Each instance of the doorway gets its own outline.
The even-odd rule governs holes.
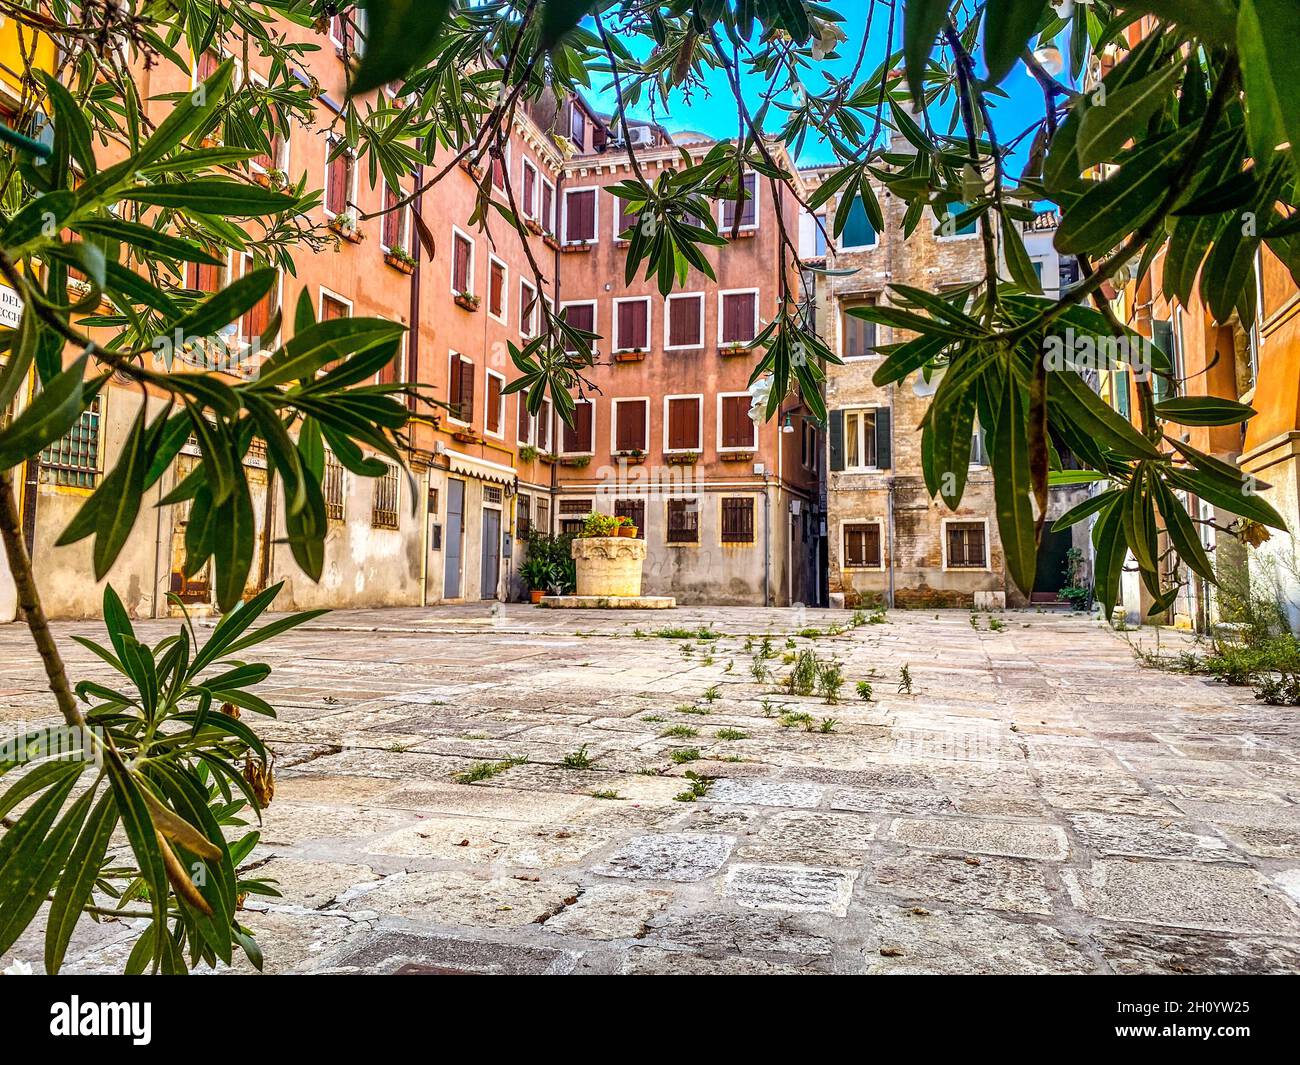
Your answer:
[[[1058,600],[1058,593],[1066,586],[1068,554],[1073,542],[1071,529],[1045,533],[1038,555],[1035,579],[1031,601],[1041,603],[1050,603]]]
[[[447,484],[447,512],[444,542],[444,587],[443,598],[448,599],[459,599],[462,595],[462,566],[465,481],[449,477]]]
[[[482,514],[482,557],[481,580],[481,599],[486,600],[496,599],[500,575],[501,533],[502,513],[500,509],[484,506]]]

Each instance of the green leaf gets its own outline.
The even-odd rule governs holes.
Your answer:
[[[1027,416],[1024,398],[1015,372],[1007,372],[1006,386],[994,431],[993,463],[995,471],[995,497],[999,531],[1008,570],[1019,588],[1027,594],[1032,589],[1036,571],[1037,549],[1031,490],[1031,475],[1027,431]]]
[[[1094,575],[1096,594],[1103,606],[1105,619],[1110,622],[1119,593],[1120,580],[1127,551],[1121,514],[1123,506],[1122,498],[1117,494],[1116,498],[1104,508],[1093,530],[1094,556]]]
[[[54,377],[28,406],[6,427],[0,431],[0,470],[7,470],[36,455],[47,446],[64,435],[76,422],[84,408],[83,376],[90,354],[83,354],[76,362]],[[91,391],[92,396],[102,382],[96,381]]]
[[[224,266],[224,261],[190,241],[172,235],[154,227],[119,219],[94,219],[77,224],[75,228],[82,233],[91,233],[119,241],[136,249],[155,253],[164,257],[215,266]]]
[[[1152,481],[1157,505],[1164,519],[1165,530],[1172,542],[1180,558],[1194,571],[1208,581],[1214,582],[1216,578],[1213,568],[1197,533],[1196,528],[1186,510],[1162,479],[1155,477]]]
[[[1237,42],[1240,53],[1251,145],[1258,167],[1270,165],[1280,145],[1289,141],[1291,158],[1296,175],[1300,177],[1300,67],[1293,52],[1300,37],[1300,8],[1291,0],[1242,0],[1237,25]]]
[[[220,532],[213,547],[215,570],[214,586],[219,607],[224,611],[232,610],[242,596],[252,562],[255,548],[255,520],[248,484],[241,472],[233,492],[214,512]]]
[[[908,0],[904,7],[904,52],[907,82],[913,100],[921,99],[924,76],[935,41],[947,21],[951,0]]]
[[[163,923],[170,890],[156,832],[139,786],[116,753],[110,750],[106,757],[105,766],[123,828],[149,892],[155,923]]]
[[[1130,140],[1140,139],[1145,133],[1151,117],[1164,105],[1174,99],[1174,92],[1182,77],[1183,67],[1182,63],[1173,63],[1138,81],[1106,92],[1103,104],[1093,103],[1083,112],[1077,145],[1079,161],[1084,168],[1112,159]]]
[[[1160,418],[1182,425],[1197,426],[1208,426],[1236,424],[1247,421],[1257,413],[1247,404],[1215,396],[1188,396],[1169,399],[1155,405],[1155,411]]]
[[[252,271],[214,294],[186,314],[173,325],[185,338],[204,338],[214,334],[258,304],[278,279],[278,270],[269,267]]]
[[[48,974],[55,974],[60,970],[69,942],[99,874],[110,838],[119,819],[113,794],[110,789],[103,794],[83,827],[58,883],[47,920],[45,946],[45,969]]]
[[[1042,294],[1042,287],[1033,263],[1026,249],[1019,229],[1011,220],[1004,218],[1000,228],[1003,238],[1004,257],[1012,278],[1024,291],[1035,294]]]
[[[131,187],[122,193],[123,199],[142,204],[209,213],[222,217],[251,217],[287,211],[295,207],[298,201],[293,195],[263,188],[255,184],[216,178],[201,178],[178,183]]]
[[[1056,520],[1052,527],[1052,531],[1057,532],[1063,531],[1082,521],[1110,505],[1119,497],[1120,493],[1118,489],[1110,489],[1077,504]]]
[[[91,176],[97,172],[90,125],[82,108],[58,79],[46,70],[40,70],[39,74],[50,97],[56,126],[63,135],[67,136],[71,154],[80,166],[84,175]]]
[[[361,0],[366,14],[365,42],[361,52],[361,58],[349,88],[350,95],[360,95],[407,76],[437,41],[447,20],[451,0]],[[549,14],[553,4],[547,3],[544,13]]]
[[[1048,0],[988,0],[986,7],[986,21],[984,35],[984,51],[989,85],[995,85],[1001,81],[1027,49],[1032,35],[1038,27],[1048,4]]]

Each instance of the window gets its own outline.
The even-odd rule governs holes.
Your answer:
[[[510,155],[508,142],[500,152],[493,149],[490,155],[491,178],[493,187],[501,191],[505,191]]]
[[[747,393],[723,394],[718,396],[719,412],[719,425],[718,444],[719,450],[726,451],[752,450],[756,445],[756,425],[749,413],[753,401],[751,394]]]
[[[239,333],[242,340],[247,344],[246,353],[252,355],[260,354],[265,350],[261,340],[269,325],[278,296],[278,281],[255,306],[246,311],[240,321]],[[246,253],[243,257],[243,273],[248,274],[256,265],[252,256]],[[273,341],[274,337],[266,337],[268,345]]]
[[[373,479],[374,493],[372,501],[371,525],[375,528],[398,529],[399,473],[397,467],[386,463],[386,472],[381,476]]]
[[[552,447],[552,401],[548,398],[544,398],[536,420],[536,445],[541,453],[550,454]]]
[[[875,247],[877,243],[877,235],[860,194],[850,208],[846,222],[840,236],[840,249],[843,251],[865,249]]]
[[[535,417],[528,412],[526,398],[526,392],[522,392],[518,395],[517,414],[517,443],[522,446],[531,446],[535,444],[537,426]]]
[[[538,497],[535,501],[536,516],[532,528],[544,534],[549,534],[551,526],[550,521],[550,501],[542,497]]]
[[[702,424],[702,397],[698,396],[673,396],[665,397],[665,452],[698,452],[701,448]]]
[[[596,305],[594,301],[577,303],[566,303],[561,305],[561,310],[566,324],[577,330],[590,333],[596,333]],[[566,338],[566,351],[571,352],[579,351]]]
[[[331,138],[327,142],[327,169],[324,206],[326,215],[331,218],[351,214],[350,202],[356,198],[356,173],[355,158],[351,150],[345,146],[343,140]]]
[[[946,568],[965,568],[982,569],[987,567],[986,542],[985,526],[983,522],[950,521],[945,524]]]
[[[384,214],[382,218],[381,245],[384,252],[401,251],[410,254],[410,206],[395,207],[406,195],[404,190],[391,188],[385,181],[384,186]]]
[[[185,284],[187,288],[209,294],[218,292],[226,286],[229,271],[227,264],[215,265],[190,263],[185,264]],[[64,239],[71,242],[71,233],[65,230]],[[81,271],[75,271],[78,280],[85,278]],[[68,276],[73,278],[74,272],[70,267]]]
[[[570,138],[580,151],[585,151],[586,145],[586,114],[576,102],[570,102],[570,128],[569,132]]]
[[[556,230],[555,221],[555,184],[548,179],[543,178],[541,183],[540,202],[540,219],[544,232],[554,234]]]
[[[828,223],[825,213],[814,216],[813,232],[814,246],[814,257],[824,257],[827,253],[827,243]]]
[[[877,468],[877,454],[874,410],[859,410],[844,412],[844,427],[845,469],[866,469]]]
[[[505,397],[502,392],[505,382],[503,375],[487,369],[486,374],[487,395],[486,400],[486,433],[501,438],[504,434],[505,412]]]
[[[357,31],[353,13],[331,15],[329,25],[329,39],[336,47],[345,52],[350,53],[356,51]]]
[[[321,488],[328,520],[344,521],[345,515],[344,468],[332,451],[326,449],[324,459]]]
[[[614,224],[614,239],[619,240],[630,239],[624,235],[637,224],[640,213],[638,209],[629,208],[629,201],[617,196],[613,196],[612,201]]]
[[[43,483],[88,489],[96,486],[99,475],[100,418],[101,398],[97,395],[64,436],[50,444],[40,455],[40,479]]]
[[[475,248],[473,240],[453,226],[451,289],[453,295],[474,294],[474,262]]]
[[[538,204],[537,200],[538,190],[538,173],[536,165],[526,157],[522,161],[521,201],[520,207],[525,217],[531,219],[537,220]]]
[[[463,424],[471,424],[473,420],[474,404],[474,365],[473,361],[453,351],[449,358],[448,417]]]
[[[574,422],[572,426],[565,424],[562,435],[562,449],[567,454],[592,454],[594,450],[594,403],[589,399],[575,403]]]
[[[985,431],[977,424],[973,429],[970,465],[983,467],[988,465],[988,456],[986,444]]]
[[[613,401],[613,450],[620,452],[638,451],[643,452],[648,449],[648,423],[649,399],[621,399]]]
[[[665,347],[670,350],[699,348],[703,346],[703,319],[704,297],[703,293],[672,294],[665,300]]]
[[[521,492],[516,498],[516,537],[523,540],[528,537],[531,527],[531,497]]]
[[[592,188],[566,190],[564,194],[564,242],[569,244],[590,242],[596,240],[598,217],[598,189]]]
[[[668,499],[667,504],[667,514],[668,520],[667,543],[699,543],[698,514],[698,505],[695,499]]]
[[[964,203],[954,202],[948,205],[940,219],[940,233],[941,239],[951,239],[973,235],[977,232],[978,216],[971,218],[957,227],[956,222],[968,209]]]
[[[537,291],[534,285],[521,278],[520,287],[520,306],[519,329],[521,336],[529,338],[534,337],[538,330],[538,323],[537,318],[538,312]]]
[[[725,346],[751,343],[757,334],[758,314],[758,290],[744,290],[719,293],[719,342]]]
[[[646,350],[649,346],[650,310],[650,298],[615,299],[614,303],[615,309],[615,326],[614,351]]]
[[[489,256],[488,311],[489,315],[504,324],[506,320],[507,310],[507,291],[508,269],[506,264],[495,256]]]
[[[581,499],[565,498],[559,501],[560,533],[575,533],[580,531],[585,517],[592,509],[592,500],[588,498]]]
[[[350,301],[336,295],[323,288],[320,294],[320,320],[325,321],[351,317],[352,308]]]
[[[743,497],[723,497],[721,501],[721,534],[720,538],[722,543],[754,543],[754,500],[752,496]]]
[[[751,171],[743,176],[744,194],[740,220],[740,229],[745,230],[757,228],[757,200],[759,187],[757,174]],[[724,236],[732,231],[735,224],[737,201],[729,199],[723,201],[722,224],[722,232]]]
[[[843,528],[843,566],[847,568],[882,568],[881,539],[881,526],[879,522],[845,524]]]
[[[841,322],[843,353],[843,358],[868,358],[876,355],[876,324],[848,313],[850,308],[846,307],[841,310]],[[873,306],[873,302],[862,306]]]
[[[1058,268],[1059,286],[1062,293],[1067,291],[1079,282],[1081,274],[1078,259],[1072,256],[1064,256],[1059,259]]]
[[[614,500],[614,516],[628,518],[638,530],[637,538],[645,539],[645,524],[646,504],[644,499],[624,498]]]

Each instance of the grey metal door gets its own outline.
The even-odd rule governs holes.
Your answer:
[[[481,598],[485,600],[496,599],[500,570],[501,532],[501,510],[484,507],[482,525],[482,547]]]
[[[465,481],[450,478],[447,483],[448,501],[444,545],[445,561],[443,598],[452,599],[461,597],[463,538],[463,518]]]

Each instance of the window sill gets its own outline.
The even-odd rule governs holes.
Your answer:
[[[559,249],[564,253],[587,253],[591,252],[594,246],[594,241],[592,242],[584,242],[564,243]]]
[[[385,253],[384,258],[385,263],[390,267],[407,276],[413,275],[415,269],[415,265],[390,253]]]
[[[647,353],[643,350],[635,349],[634,350],[616,351],[613,354],[613,358],[616,363],[631,363],[644,361]]]
[[[756,451],[752,449],[740,451],[719,451],[719,459],[724,462],[747,462],[751,460],[755,457]]]
[[[454,296],[454,301],[457,306],[469,312],[478,312],[480,305],[480,298],[475,296],[462,293]]]
[[[720,357],[733,357],[746,355],[753,351],[752,342],[747,342],[743,343],[729,344],[720,345],[719,350]]]
[[[698,452],[691,451],[689,452],[665,452],[665,461],[670,465],[696,465],[700,460],[702,455]]]

